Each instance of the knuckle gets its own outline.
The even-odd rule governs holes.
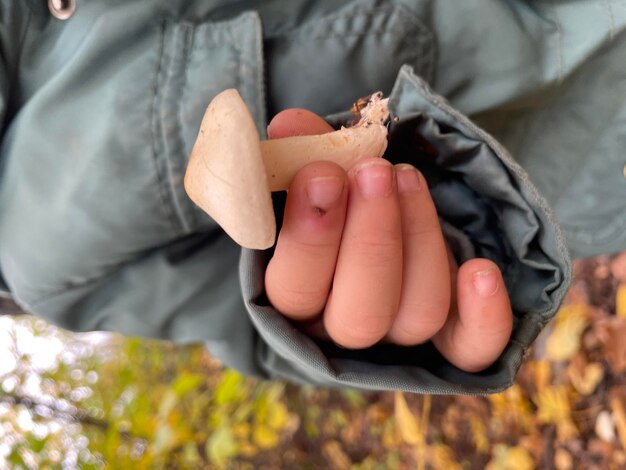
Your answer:
[[[323,308],[326,302],[328,292],[325,287],[317,285],[308,285],[287,280],[272,279],[266,287],[268,298],[273,306],[281,313],[290,317],[307,318],[318,314]]]
[[[406,224],[406,234],[411,237],[419,237],[442,236],[440,226],[437,220],[431,221],[412,221]]]
[[[315,238],[302,238],[294,240],[290,249],[296,250],[305,255],[314,258],[316,258],[323,254],[336,251],[338,247],[338,242],[331,240],[325,240],[320,237]]]
[[[326,325],[327,332],[333,341],[343,347],[351,349],[361,349],[369,347],[377,343],[385,336],[389,329],[392,317],[390,314],[368,314],[357,314],[358,322],[352,322],[349,324],[341,320]]]
[[[401,254],[401,249],[402,245],[400,237],[390,233],[389,236],[366,237],[362,236],[353,237],[341,243],[348,243],[351,249],[359,254],[359,262],[367,266],[384,266],[397,261],[396,256]]]
[[[393,341],[398,344],[411,345],[420,344],[427,341],[437,334],[443,327],[448,316],[439,312],[432,313],[424,312],[424,315],[413,321],[397,321],[392,327],[390,334]]]

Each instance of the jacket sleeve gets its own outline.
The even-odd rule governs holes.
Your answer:
[[[391,129],[388,156],[393,162],[409,162],[421,169],[428,180],[440,217],[444,220],[460,261],[473,256],[488,257],[501,267],[515,315],[514,331],[505,352],[488,370],[475,374],[467,373],[452,366],[429,344],[413,347],[378,345],[365,350],[351,351],[305,337],[270,306],[263,292],[264,255],[245,249],[240,266],[246,304],[251,320],[259,332],[261,340],[257,350],[263,367],[270,375],[322,385],[343,386],[383,390],[399,389],[417,393],[441,394],[445,393],[474,394],[497,392],[511,385],[527,349],[546,323],[553,317],[569,285],[571,274],[569,256],[556,219],[523,170],[499,144],[438,96],[407,66],[402,69],[390,98],[392,112],[398,119]]]
[[[4,55],[0,53],[0,123],[3,123],[5,119],[7,109],[8,85],[8,77],[6,64],[5,60]],[[3,277],[0,271],[0,295],[9,295],[9,290]]]
[[[61,22],[51,17],[44,3],[6,1],[1,2],[0,112],[7,113],[8,76],[20,79],[13,86],[12,114],[5,114],[0,153],[0,269],[7,289],[17,304],[25,311],[71,331],[111,331],[127,335],[189,343],[203,342],[228,364],[247,373],[265,375],[255,358],[256,336],[242,300],[238,272],[239,249],[212,220],[186,199],[182,183],[186,160],[206,104],[215,91],[240,83],[244,97],[254,99],[262,72],[259,58],[260,20],[251,12],[217,26],[162,19],[149,3],[137,2],[145,16],[120,13],[121,8],[107,8],[102,14],[90,12],[87,5],[68,21]],[[9,54],[16,69],[6,70],[5,52]],[[240,75],[232,75],[233,61]]]
[[[19,3],[8,0],[0,0],[0,142],[4,140],[7,133],[12,114],[16,105],[14,97],[16,93],[16,83],[14,83],[16,74],[16,66],[20,52],[21,45],[30,17],[30,12]],[[0,270],[0,295],[9,295],[9,289]]]
[[[186,198],[181,184],[186,162],[205,104],[221,89],[237,86],[259,123],[264,123],[262,36],[259,16],[250,12],[220,23],[153,22],[147,24],[111,9],[104,13],[63,26],[41,19],[32,24],[22,46],[30,50],[20,58],[29,102],[10,118],[10,130],[3,133],[0,182],[0,266],[8,288],[22,309],[73,331],[109,330],[127,335],[165,339],[181,343],[204,342],[212,354],[241,371],[267,378],[279,378],[325,386],[405,390],[426,393],[482,393],[499,390],[511,384],[526,348],[555,312],[569,282],[569,264],[562,240],[550,212],[525,175],[500,146],[437,96],[408,68],[403,68],[391,96],[392,109],[400,121],[391,129],[390,158],[417,164],[434,184],[433,193],[440,214],[458,237],[458,244],[497,261],[503,269],[517,319],[513,339],[493,368],[479,374],[467,374],[451,366],[429,345],[413,348],[377,347],[351,352],[303,336],[270,305],[264,295],[263,276],[269,252],[240,250],[215,224]],[[58,41],[41,41],[40,37],[58,37]],[[473,255],[459,248],[460,258]],[[138,8],[148,8],[149,2],[137,2]]]

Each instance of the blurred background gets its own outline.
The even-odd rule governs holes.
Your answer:
[[[171,469],[202,468],[469,469],[626,469],[626,252],[616,256],[591,259],[575,262],[575,280],[561,311],[534,344],[514,386],[500,394],[484,397],[417,396],[400,393],[363,393],[349,390],[334,391],[251,380],[223,367],[201,347],[143,340],[102,333],[73,335],[21,313],[9,300],[0,298],[0,468],[98,468]]]

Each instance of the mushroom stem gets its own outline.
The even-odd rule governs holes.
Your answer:
[[[387,146],[387,130],[384,125],[376,124],[371,124],[366,126],[347,128],[321,135],[290,137],[260,142],[261,151],[266,170],[269,187],[272,192],[286,190],[299,169],[312,162],[321,160],[334,162],[347,170],[360,160],[370,157],[381,157]]]

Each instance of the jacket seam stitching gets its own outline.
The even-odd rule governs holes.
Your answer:
[[[413,11],[401,5],[392,5],[392,6],[368,8],[363,7],[352,10],[348,13],[344,12],[340,17],[354,17],[358,15],[365,15],[372,17],[377,14],[385,14],[390,18],[396,15],[400,16],[396,21],[416,28],[418,34],[408,39],[415,43],[418,56],[415,59],[415,64],[419,69],[420,73],[425,75],[429,81],[433,79],[434,61],[434,39],[432,31],[427,27]],[[389,27],[382,29],[361,31],[345,34],[338,33],[307,36],[306,31],[311,28],[313,24],[325,22],[331,24],[337,20],[328,15],[309,23],[309,28],[300,26],[278,33],[272,38],[288,37],[292,40],[303,40],[321,42],[331,39],[336,39],[366,37],[381,37],[385,35],[397,35],[394,30]]]
[[[412,19],[400,18],[405,22],[412,22],[416,24],[420,30],[425,30],[426,26],[422,24],[414,13],[399,5],[383,7],[372,7],[374,8],[362,7],[353,9],[348,12],[343,11],[339,18],[352,17],[359,15],[366,15],[371,17],[375,14],[380,14],[384,13],[390,16],[394,13],[398,13],[404,10]],[[270,38],[279,38],[282,36],[300,36],[310,41],[311,37],[306,35],[306,31],[315,24],[319,24],[325,22],[331,24],[336,22],[337,18],[329,14],[301,25],[279,32]],[[339,38],[353,36],[363,36],[368,35],[371,31],[364,31],[351,34],[322,35],[316,38],[321,39],[329,37]],[[387,29],[383,31],[392,34],[393,30]],[[292,38],[295,39],[303,39],[301,38]]]
[[[176,220],[175,213],[168,203],[166,191],[166,185],[164,180],[163,169],[161,168],[160,161],[163,157],[162,152],[159,151],[157,140],[161,135],[160,128],[160,120],[157,112],[158,104],[161,99],[160,87],[162,80],[162,76],[165,72],[165,67],[163,63],[166,34],[166,20],[161,21],[159,53],[154,83],[154,95],[151,107],[151,117],[152,151],[159,196],[161,200],[161,206],[164,213],[175,233],[179,231],[179,225]]]
[[[164,72],[163,60],[165,44],[165,30],[168,22],[164,20],[161,26],[161,40],[156,75],[154,83],[155,95],[153,100],[151,112],[152,116],[152,146],[155,168],[159,182],[159,195],[163,201],[167,200],[167,188],[162,184],[162,175],[159,169],[159,157],[160,153],[169,163],[169,157],[157,149],[157,138],[159,127],[158,115],[156,111],[161,81],[160,77]],[[27,303],[29,310],[34,310],[47,302],[71,289],[79,289],[94,283],[113,273],[122,266],[133,260],[113,264],[102,271],[79,281],[66,283],[62,287],[42,293]],[[227,37],[226,42],[235,51],[237,59],[237,68],[238,72],[235,81],[236,88],[241,89],[243,83],[242,78],[244,71],[242,56],[242,51],[232,37]],[[186,66],[188,63],[192,42],[186,42],[183,50]],[[167,210],[167,205],[164,201],[162,207],[173,227],[176,228],[172,217],[174,213]],[[197,220],[197,211],[202,210],[194,208],[190,213]],[[176,100],[176,113],[180,111],[180,100]],[[178,137],[180,134],[180,121],[176,119]],[[217,47],[221,46],[218,41],[212,40],[212,44]],[[177,90],[182,91],[185,87],[183,83]],[[176,146],[182,141],[182,136],[179,141]],[[187,71],[185,66],[185,76]],[[174,152],[180,154],[182,152]]]
[[[244,71],[242,58],[243,54],[243,50],[231,36],[225,35],[223,44],[213,38],[206,38],[210,44],[211,49],[221,49],[225,45],[230,46],[236,55],[237,71],[233,85],[235,89],[239,90],[245,95],[242,88]],[[206,216],[205,212],[193,203],[188,201],[187,206],[191,206],[190,210],[181,212],[181,217],[184,221],[184,227],[189,231],[199,225],[199,215],[202,214]],[[180,116],[180,103],[185,90],[188,77],[187,71],[191,57],[193,53],[193,37],[192,41],[186,45],[185,56],[185,82],[181,86],[181,99],[177,101],[177,112]],[[182,134],[180,134],[180,121],[177,119],[177,129],[179,133],[179,138],[177,144],[180,150],[179,155],[182,156]],[[221,23],[213,25],[217,29],[225,31],[231,30]],[[184,208],[184,201],[180,207]],[[172,193],[176,194],[174,188]],[[195,35],[195,27],[194,29],[194,37]]]
[[[23,31],[20,32],[20,36],[18,42],[16,59],[14,64],[11,64],[12,68],[9,72],[11,77],[7,91],[8,96],[7,97],[6,107],[4,111],[4,117],[0,121],[0,130],[3,130],[7,126],[8,122],[11,118],[10,114],[13,110],[13,106],[16,106],[12,91],[13,84],[19,83],[18,76],[19,78],[19,68],[22,57],[23,48],[28,34],[34,13],[31,7],[27,7],[28,15],[24,24]]]
[[[564,69],[563,46],[563,33],[562,28],[560,24],[560,19],[558,13],[558,5],[556,4],[556,0],[552,0],[552,5],[554,9],[554,22],[556,29],[556,39],[557,59],[558,75],[557,79],[558,83],[562,82],[564,78]]]
[[[18,52],[16,66],[16,71],[15,75],[18,75],[19,66],[26,37],[29,31],[33,16],[33,11],[30,9],[28,9],[28,16],[24,26],[24,30],[20,36],[18,44]]]
[[[183,158],[183,152],[184,146],[182,134],[181,115],[181,104],[184,98],[188,79],[188,67],[190,52],[192,48],[193,40],[195,29],[194,25],[180,24],[180,29],[183,33],[183,44],[180,50],[180,64],[175,63],[171,66],[180,71],[181,76],[179,84],[173,92],[179,96],[179,99],[169,100],[174,102],[173,113],[176,129],[175,133],[174,152],[170,152],[165,155],[166,169],[170,176],[168,186],[169,191],[172,195],[173,211],[176,216],[180,226],[184,232],[188,232],[190,228],[184,209],[179,199],[180,193],[175,186],[171,175],[174,168],[184,166],[180,160]]]

